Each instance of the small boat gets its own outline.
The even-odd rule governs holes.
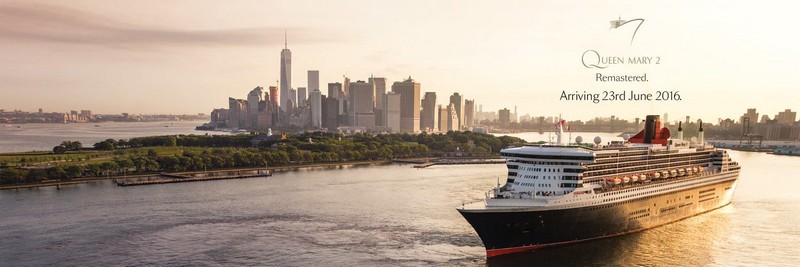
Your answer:
[[[631,177],[631,182],[637,182],[639,180],[639,176],[638,175],[634,175],[632,176]]]
[[[624,184],[625,183],[629,183],[631,179],[629,178],[631,177],[626,176],[622,178]]]

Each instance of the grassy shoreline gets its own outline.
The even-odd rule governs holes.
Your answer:
[[[52,180],[48,180],[37,183],[32,183],[5,185],[0,185],[0,190],[8,190],[43,187],[69,185],[99,182],[123,178],[148,177],[159,173],[152,173],[150,174],[124,175],[115,175],[104,177],[99,177],[77,178],[68,181]],[[270,170],[274,172],[282,172],[302,169],[347,166],[368,165],[392,163],[392,160],[373,160],[369,161],[338,162],[326,163],[314,163],[268,167],[266,169]],[[216,169],[202,171],[178,172],[174,174],[200,173],[206,173],[224,171],[237,171],[260,170],[265,169],[264,167],[248,167],[244,168]]]

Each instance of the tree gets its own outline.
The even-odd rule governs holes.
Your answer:
[[[53,153],[58,154],[62,154],[67,152],[67,148],[63,145],[58,145],[60,146],[55,146],[53,149]]]
[[[47,174],[44,170],[38,169],[32,169],[27,172],[26,178],[26,182],[32,183],[36,183],[42,181],[47,175]]]
[[[157,158],[158,156],[158,155],[155,149],[148,149],[147,154],[148,157],[151,158]]]
[[[117,141],[113,139],[107,139],[107,140],[100,142],[94,144],[94,149],[97,150],[112,150],[116,149]]]
[[[10,184],[13,183],[18,183],[22,182],[27,173],[23,170],[18,169],[14,168],[7,168],[1,171],[0,174],[0,183]]]
[[[77,151],[81,149],[82,147],[82,146],[81,142],[77,141],[63,141],[60,146],[64,146],[67,150],[68,151]]]
[[[47,170],[47,175],[50,179],[54,178],[62,180],[69,180],[70,177],[68,176],[66,172],[62,166],[57,166]]]
[[[85,169],[83,166],[77,165],[68,165],[70,166],[66,166],[64,169],[66,173],[69,177],[78,177],[83,176],[83,173]]]
[[[108,175],[112,170],[117,170],[119,169],[119,165],[115,162],[104,162],[100,164],[100,168],[104,173]]]

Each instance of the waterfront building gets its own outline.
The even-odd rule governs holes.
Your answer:
[[[213,109],[210,116],[210,124],[214,127],[227,127],[226,124],[227,119],[228,121],[228,109],[220,108],[218,109]]]
[[[228,119],[227,124],[229,128],[236,129],[245,127],[247,120],[247,102],[242,99],[229,98]]]
[[[464,109],[463,108],[464,114],[463,116],[464,120],[464,125],[466,130],[472,129],[473,126],[474,128],[475,118],[475,101],[473,100],[465,100]]]
[[[785,110],[786,111],[780,112],[775,116],[775,120],[776,120],[778,124],[789,125],[793,125],[796,121],[796,112],[792,112],[790,108]]]
[[[463,96],[456,92],[456,93],[450,96],[450,103],[454,105],[454,109],[457,115],[457,123],[458,127],[456,131],[461,129],[464,124],[463,119],[463,114],[464,100]]]
[[[392,132],[399,132],[401,128],[401,95],[393,92],[390,92],[384,95],[384,100],[382,101],[384,105],[382,109],[384,110],[383,115],[383,120],[386,124],[385,126]]]
[[[420,127],[422,131],[434,132],[438,132],[439,130],[437,119],[438,109],[436,103],[436,92],[426,92],[421,104],[421,108]]]
[[[318,88],[311,91],[310,101],[311,117],[311,127],[317,129],[322,128],[322,98],[320,90]]]
[[[280,80],[280,107],[282,111],[286,111],[287,102],[292,99],[289,94],[291,89],[291,52],[288,48],[288,41],[285,35],[285,48],[281,52]],[[296,103],[296,100],[293,102]]]
[[[392,91],[400,95],[400,109],[401,113],[400,126],[400,132],[414,133],[419,132],[420,122],[420,91],[421,87],[419,83],[415,81],[410,77],[402,82],[395,82],[392,86]]]
[[[755,108],[749,108],[746,113],[742,116],[740,118],[739,123],[744,123],[744,118],[748,118],[751,124],[756,124],[754,123],[758,122],[759,114],[756,110]]]

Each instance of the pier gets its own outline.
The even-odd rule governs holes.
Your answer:
[[[430,167],[436,165],[454,165],[477,164],[503,164],[507,161],[505,159],[491,158],[442,158],[438,159],[428,158],[423,159],[411,159],[393,160],[393,162],[398,163],[405,163],[414,164],[412,168],[425,168]]]
[[[130,186],[161,184],[191,182],[232,179],[236,179],[260,177],[267,177],[272,176],[272,172],[269,170],[246,170],[244,171],[228,171],[206,172],[176,173],[163,173],[156,175],[143,177],[129,178],[123,178],[115,179],[114,181],[116,185],[125,187]]]

